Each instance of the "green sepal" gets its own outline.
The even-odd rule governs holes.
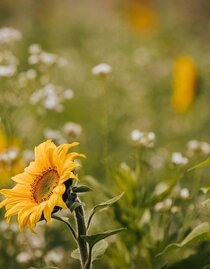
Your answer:
[[[81,206],[84,206],[86,204],[79,202],[77,202],[77,201],[73,203],[69,208],[72,213],[76,208],[77,208]]]
[[[73,187],[72,191],[75,193],[83,193],[92,191],[92,189],[87,186],[83,185],[82,186],[74,187]]]

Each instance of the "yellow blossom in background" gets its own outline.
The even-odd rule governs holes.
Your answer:
[[[196,92],[197,72],[195,64],[193,60],[193,59],[188,56],[184,55],[182,55],[176,59],[175,65],[174,76],[174,84],[172,98],[172,105],[175,111],[179,113],[183,113],[187,111],[192,104],[194,100]]]
[[[43,215],[49,224],[51,219],[51,215],[55,206],[62,208],[66,208],[66,205],[63,200],[63,195],[66,189],[65,182],[71,178],[78,180],[74,173],[75,168],[79,166],[79,164],[74,162],[75,158],[80,157],[85,157],[85,155],[74,152],[68,153],[68,150],[80,143],[75,142],[71,144],[63,144],[57,147],[50,139],[35,148],[35,161],[31,162],[28,167],[25,168],[24,172],[13,177],[12,180],[18,183],[11,189],[4,189],[0,190],[0,193],[7,197],[0,204],[1,208],[5,206],[6,210],[5,217],[9,223],[11,217],[14,215],[18,215],[19,228],[21,232],[27,224],[33,232],[33,228]]]
[[[125,16],[127,20],[132,27],[136,32],[143,33],[147,33],[152,32],[152,31],[157,29],[158,23],[157,13],[153,7],[152,6],[150,2],[140,1],[132,1],[129,5],[125,13]]]
[[[14,137],[10,138],[1,130],[0,131],[0,185],[3,185],[9,183],[12,176],[20,172],[23,168],[23,160],[20,155],[21,144],[19,140],[18,139]]]

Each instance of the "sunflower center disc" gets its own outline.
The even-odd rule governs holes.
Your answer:
[[[36,202],[39,203],[46,200],[50,197],[55,186],[57,185],[59,177],[58,173],[54,170],[50,170],[43,174],[38,180],[35,186],[34,187],[34,191],[33,195]]]

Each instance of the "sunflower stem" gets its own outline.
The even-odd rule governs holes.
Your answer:
[[[86,227],[84,211],[82,206],[80,206],[75,209],[75,215],[76,219],[78,236],[77,238],[78,246],[80,251],[81,261],[82,268],[86,269],[90,269],[92,267],[86,267],[86,263],[88,262],[88,250],[86,241],[82,238],[81,239],[81,235],[86,235],[87,230]],[[78,198],[77,198],[76,202],[80,202]]]

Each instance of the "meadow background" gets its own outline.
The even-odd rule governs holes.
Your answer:
[[[96,261],[95,268],[121,268],[142,269],[161,267],[156,261],[156,257],[168,244],[181,241],[198,225],[209,220],[209,209],[201,205],[208,196],[208,190],[202,189],[209,186],[210,167],[188,172],[187,169],[208,158],[210,150],[210,118],[209,113],[210,89],[210,17],[209,13],[210,3],[204,0],[172,1],[103,0],[99,1],[90,0],[72,1],[44,0],[19,1],[0,0],[0,27],[13,27],[21,33],[6,43],[0,28],[0,178],[1,188],[12,184],[10,177],[19,172],[33,159],[33,148],[46,139],[53,139],[57,144],[75,141],[80,141],[79,151],[87,155],[79,172],[81,182],[90,185],[94,191],[85,197],[87,211],[94,204],[125,191],[125,195],[117,205],[95,218],[93,231],[104,230],[112,226],[129,228],[125,233],[109,240],[110,245],[102,260]],[[79,263],[69,255],[75,248],[74,242],[70,240],[67,229],[55,221],[49,226],[42,222],[37,228],[37,235],[32,235],[27,231],[19,233],[15,218],[11,225],[7,226],[3,218],[3,210],[1,210],[0,235],[0,267],[14,269],[52,265],[62,268],[79,268]],[[201,243],[191,244],[167,254],[168,268],[189,268],[198,269],[210,264],[210,252],[209,233]],[[93,67],[104,62],[111,67],[111,71],[101,75],[94,74]],[[138,132],[150,133],[152,140],[140,141]]]

